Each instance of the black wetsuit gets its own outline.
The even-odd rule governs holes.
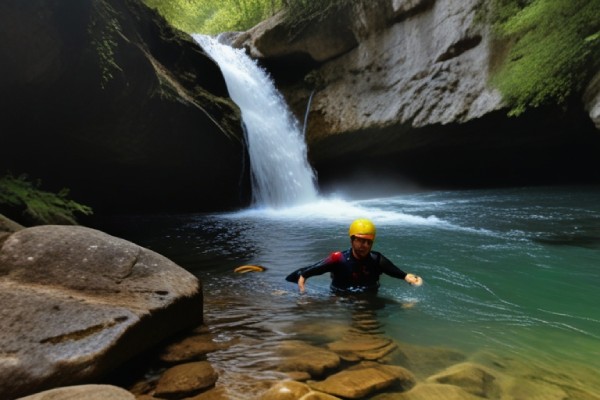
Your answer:
[[[331,285],[332,291],[336,293],[363,293],[367,292],[376,293],[379,287],[379,277],[383,273],[399,279],[404,279],[407,274],[394,265],[394,264],[379,252],[371,251],[368,257],[362,260],[356,259],[353,255],[351,249],[341,252],[334,252],[326,258],[310,266],[298,269],[286,277],[287,281],[297,283],[300,276],[303,276],[305,279],[328,272],[330,272],[332,280]]]

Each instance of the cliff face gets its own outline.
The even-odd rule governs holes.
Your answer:
[[[147,210],[205,210],[237,207],[246,202],[248,188],[242,183],[248,180],[242,164],[244,150],[239,111],[229,98],[220,70],[187,35],[170,29],[162,18],[136,0],[117,1],[67,2],[60,0],[8,0],[0,3],[0,79],[2,120],[0,154],[0,173],[27,174],[34,179],[41,179],[44,190],[71,189],[71,197],[100,211]]]
[[[307,136],[311,161],[317,170],[323,186],[349,178],[387,176],[395,180],[405,179],[435,186],[463,185],[467,186],[588,181],[600,181],[596,154],[600,147],[600,135],[594,126],[598,121],[598,85],[591,83],[583,100],[575,99],[566,108],[550,107],[530,111],[518,118],[509,118],[500,94],[488,82],[489,75],[506,56],[506,45],[494,41],[485,22],[489,2],[481,0],[380,0],[346,10],[300,30],[284,26],[280,15],[236,37],[233,46],[244,47],[272,73],[300,120],[304,119],[309,97],[313,94],[308,117]]]

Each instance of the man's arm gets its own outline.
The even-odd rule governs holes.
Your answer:
[[[396,266],[388,259],[385,256],[381,255],[380,262],[380,267],[382,272],[393,277],[404,280],[408,283],[414,286],[421,286],[423,282],[422,278],[414,274],[410,273],[406,273]]]
[[[298,286],[301,293],[305,292],[305,283],[308,278],[313,276],[320,275],[327,272],[331,272],[332,268],[332,265],[340,261],[343,256],[341,252],[334,252],[327,257],[312,265],[298,270],[291,274],[286,280],[291,281],[297,280]],[[289,279],[293,275],[295,279]]]

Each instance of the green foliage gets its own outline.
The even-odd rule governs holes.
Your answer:
[[[143,0],[148,6],[155,9],[173,26],[183,31],[190,33],[217,34],[222,32],[246,30],[272,15],[282,7],[282,0]]]
[[[2,208],[23,210],[23,216],[26,220],[31,221],[36,224],[69,224],[73,225],[77,224],[75,214],[92,215],[92,209],[67,198],[69,193],[68,189],[63,189],[57,194],[39,190],[40,182],[35,183],[29,182],[25,174],[15,178],[10,174],[0,178],[0,205]]]
[[[110,5],[105,2],[95,2],[96,13],[92,14],[96,17],[90,21],[87,31],[90,36],[92,45],[95,49],[101,71],[100,83],[103,90],[110,80],[114,78],[114,73],[122,70],[115,61],[115,52],[118,45],[116,39],[120,33],[121,27],[117,18],[118,14]]]
[[[509,115],[519,115],[530,107],[537,107],[544,104],[562,104],[572,95],[579,92],[600,65],[600,0],[494,0],[495,33],[512,45],[508,57],[491,81],[500,91],[511,108]]]

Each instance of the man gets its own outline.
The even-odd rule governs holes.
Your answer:
[[[287,281],[297,283],[301,294],[305,289],[305,283],[308,278],[330,272],[332,280],[331,285],[332,291],[337,294],[372,293],[376,293],[380,285],[379,278],[382,273],[405,281],[414,286],[422,285],[422,279],[417,275],[406,273],[397,267],[379,252],[371,251],[376,234],[376,229],[373,223],[366,219],[357,219],[350,225],[349,234],[351,242],[351,248],[342,252],[334,252],[324,259],[310,266],[298,269],[286,277]]]

